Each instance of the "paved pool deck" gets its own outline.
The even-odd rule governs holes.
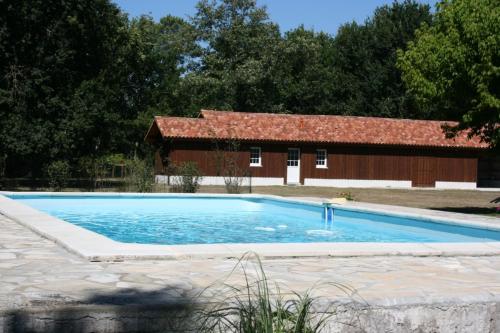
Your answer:
[[[23,328],[39,332],[72,322],[85,321],[85,325],[72,330],[81,332],[100,331],[104,332],[127,331],[160,331],[148,326],[141,326],[131,319],[134,315],[143,320],[147,317],[150,323],[154,318],[136,310],[129,313],[123,311],[123,307],[165,304],[180,304],[195,297],[207,286],[226,277],[238,262],[234,259],[149,260],[114,262],[91,262],[67,251],[57,244],[42,237],[7,217],[0,215],[0,332],[23,331]],[[426,257],[398,256],[270,259],[262,262],[269,278],[282,286],[282,290],[302,292],[316,285],[315,294],[340,303],[352,303],[370,307],[372,312],[357,315],[362,322],[359,327],[355,325],[341,326],[343,331],[381,331],[500,332],[500,256],[430,256]],[[329,283],[334,282],[349,285],[356,292],[348,295]],[[238,272],[230,278],[233,283],[243,283],[242,274]],[[83,312],[64,312],[64,309],[83,308],[88,309]],[[121,315],[109,307],[120,307]],[[338,314],[347,315],[347,310]]]

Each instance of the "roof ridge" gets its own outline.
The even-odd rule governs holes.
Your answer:
[[[296,114],[278,113],[256,112],[235,111],[225,110],[221,110],[201,109],[200,111],[203,116],[205,112],[206,113],[210,113],[229,114],[239,115],[274,116],[301,117],[309,117],[313,118],[317,117],[324,118],[338,118],[361,119],[372,119],[394,121],[424,122],[427,123],[452,123],[454,124],[458,122],[451,120],[430,120],[420,119],[398,118],[367,116],[338,115],[318,114]]]
[[[160,115],[158,116],[159,115],[155,116],[154,117],[155,120],[160,119],[168,119],[185,120],[206,120],[202,118],[187,117],[179,116]]]

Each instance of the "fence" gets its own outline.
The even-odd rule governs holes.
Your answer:
[[[91,191],[96,190],[115,190],[117,191],[126,187],[126,180],[122,178],[110,178],[95,180],[97,179],[77,178],[68,179],[66,188],[71,189],[87,190]],[[49,189],[50,187],[48,178],[0,178],[0,189],[9,191],[24,190],[36,191]]]
[[[201,185],[200,192],[227,193],[252,193],[252,176],[249,172],[239,177],[213,177],[207,176],[201,178]],[[112,178],[108,177],[106,178],[93,179],[85,178],[69,178],[64,190],[78,191],[114,191],[121,192],[136,191],[130,184],[129,178]],[[0,190],[9,191],[47,191],[51,190],[48,178],[0,178]],[[173,192],[172,186],[174,178],[180,176],[170,175],[160,175],[150,181],[155,183],[151,190],[155,192]]]

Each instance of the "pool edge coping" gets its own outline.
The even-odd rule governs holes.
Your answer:
[[[322,203],[300,199],[258,194],[192,194],[154,193],[150,194],[138,193],[123,193],[111,192],[107,193],[67,192],[12,192],[0,191],[0,213],[72,252],[91,261],[103,261],[185,259],[237,258],[248,252],[254,252],[265,258],[322,257],[394,256],[483,256],[500,255],[500,242],[442,243],[352,243],[345,242],[335,243],[258,243],[224,244],[166,245],[122,243],[52,216],[5,196],[6,195],[87,196],[102,197],[111,196],[128,197],[171,197],[175,196],[196,197],[219,197],[268,199],[317,206],[322,206]],[[463,221],[464,214],[446,213],[456,219],[443,216],[435,211],[419,209],[419,213],[397,210],[405,207],[382,205],[392,209],[389,214],[377,207],[363,207],[362,202],[357,204],[335,205],[331,206],[347,210],[414,218],[431,222],[500,231],[500,221],[497,226],[490,217],[471,216],[469,221]]]

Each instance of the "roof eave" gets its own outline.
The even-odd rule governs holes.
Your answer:
[[[364,146],[387,147],[413,148],[428,149],[450,149],[473,150],[486,150],[491,149],[487,146],[475,146],[453,145],[427,145],[392,143],[381,143],[359,142],[337,141],[319,141],[297,140],[283,140],[261,139],[239,138],[215,137],[200,137],[178,136],[165,136],[164,139],[197,140],[228,140],[233,139],[237,141],[248,142],[265,142],[279,144],[293,143],[294,144],[315,144],[338,145],[353,145]]]
[[[159,134],[163,139],[163,134],[162,134],[160,129],[157,123],[157,117],[154,117],[154,118],[144,138],[144,141],[150,143],[148,144],[152,144],[155,143],[155,139],[158,135]],[[153,132],[156,131],[156,133]]]

